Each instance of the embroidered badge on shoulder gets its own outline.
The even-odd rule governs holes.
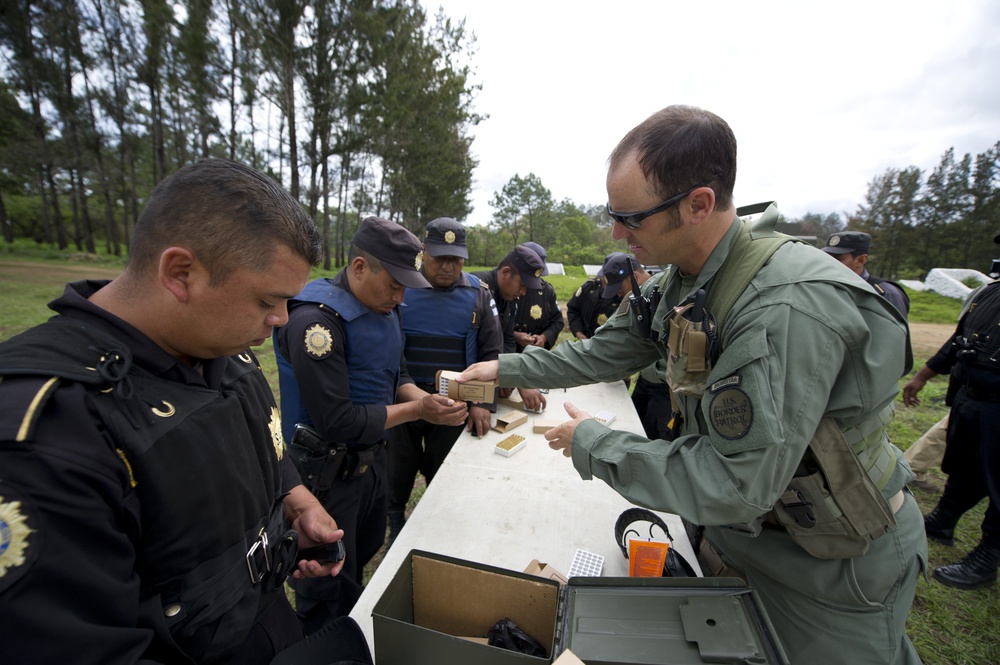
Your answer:
[[[737,387],[738,383],[721,386],[726,380],[714,383],[712,389],[721,388],[715,393],[709,406],[708,417],[712,427],[722,437],[728,440],[740,439],[748,433],[751,428],[753,420],[753,408],[749,397],[741,388]]]
[[[269,427],[272,438],[272,442],[276,452],[277,458],[281,460],[284,454],[284,444],[281,423],[280,411],[275,407],[271,407],[271,418],[269,423]]]
[[[541,318],[542,314],[542,310],[539,305],[535,304],[530,307],[529,313],[531,318],[536,320]]]
[[[305,349],[307,353],[315,358],[320,359],[324,358],[329,355],[333,348],[333,337],[331,331],[327,328],[319,324],[315,324],[306,330],[304,338]]]
[[[615,313],[616,316],[620,316],[628,312],[630,307],[631,300],[627,298],[622,300]]]
[[[577,297],[581,296],[582,292],[582,286],[576,290],[575,295]]]
[[[30,527],[22,501],[16,500],[9,488],[0,486],[0,491],[5,492],[0,497],[0,591],[10,586],[26,572],[32,562],[37,556],[37,547],[32,535],[37,532]]]

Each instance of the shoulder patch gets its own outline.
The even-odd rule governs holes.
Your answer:
[[[316,359],[323,359],[330,355],[333,349],[333,337],[331,331],[326,327],[318,323],[311,326],[305,331],[304,340],[305,351],[310,356]]]
[[[32,513],[26,499],[5,483],[0,482],[0,594],[25,575],[38,558],[41,535],[37,530],[37,521]]]
[[[624,298],[618,307],[615,313],[615,316],[623,315],[629,311],[631,302],[631,299],[627,298]]]
[[[716,432],[722,437],[728,440],[742,439],[750,430],[753,422],[753,406],[748,394],[738,387],[738,383],[721,386],[719,391],[714,393],[709,406],[709,421]],[[713,390],[720,384],[726,384],[725,380],[713,383]]]
[[[582,291],[583,289],[581,285],[576,291],[575,293],[575,297],[579,297],[582,295]]]

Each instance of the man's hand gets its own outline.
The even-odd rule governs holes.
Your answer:
[[[534,335],[534,334],[530,336],[530,345],[535,346],[541,348],[545,348],[546,343],[547,339],[545,335]]]
[[[462,372],[456,379],[457,382],[462,383],[471,380],[493,381],[497,379],[499,370],[499,360],[492,360],[476,363],[471,365]]]
[[[292,528],[298,532],[298,545],[300,550],[324,544],[337,542],[343,538],[344,531],[339,529],[335,521],[315,497],[304,485],[297,485],[283,501],[286,514],[290,520]],[[299,561],[291,576],[297,579],[303,579],[338,575],[344,565],[344,561],[323,564],[314,560]]]
[[[429,394],[420,400],[419,409],[419,418],[431,423],[454,426],[463,424],[468,416],[467,404],[463,401],[458,401],[439,394]]]
[[[565,410],[572,420],[561,424],[556,427],[549,430],[544,434],[549,443],[548,446],[554,450],[562,450],[564,457],[571,457],[572,453],[572,442],[576,427],[585,420],[591,418],[590,414],[576,407],[571,402],[566,402],[564,405]]]
[[[543,411],[547,404],[545,396],[537,389],[518,388],[518,392],[522,399],[525,409],[537,412]]]
[[[920,405],[920,401],[918,394],[923,388],[928,380],[938,374],[925,365],[904,385],[902,392],[903,402],[907,407]]]
[[[576,331],[575,336],[578,340],[584,340],[588,339],[588,337],[585,333],[581,332],[577,332]]]
[[[469,413],[468,424],[466,430],[473,433],[478,437],[481,437],[491,429],[491,412],[486,408],[478,406],[470,406]]]

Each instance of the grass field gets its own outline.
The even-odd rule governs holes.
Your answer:
[[[926,665],[997,665],[1000,659],[1000,587],[967,592],[951,589],[929,579],[920,579],[907,630]],[[26,260],[0,255],[0,341],[52,316],[44,304],[62,292],[63,283],[77,279],[112,277],[120,271],[120,263],[58,260]],[[959,309],[959,302],[931,294],[909,292],[915,308],[911,324],[917,368],[940,346],[954,326]],[[943,401],[947,381],[940,377],[929,383],[922,393],[923,402],[918,409],[906,409],[898,402],[897,415],[890,428],[890,436],[899,447],[905,449],[948,411]],[[985,501],[962,519],[956,532],[957,545],[951,549],[932,542],[929,547],[931,568],[957,560],[979,541],[979,527],[985,508]],[[560,301],[564,303],[584,278],[581,270],[579,275],[552,276]],[[272,385],[277,386],[277,372],[270,341],[255,351]],[[934,507],[938,495],[915,492],[924,514]],[[930,476],[942,488],[946,478],[936,468]],[[422,490],[420,486],[411,499],[411,506],[418,501]]]

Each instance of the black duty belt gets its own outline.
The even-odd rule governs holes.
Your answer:
[[[966,394],[969,398],[977,401],[990,402],[1000,402],[1000,392],[988,391],[970,387],[966,389]]]

